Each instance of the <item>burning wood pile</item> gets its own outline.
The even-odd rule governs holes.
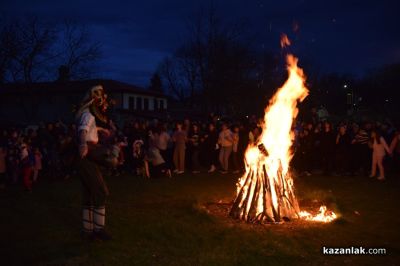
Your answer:
[[[235,218],[241,219],[247,222],[282,222],[297,218],[316,221],[330,222],[336,218],[336,214],[327,211],[325,206],[321,206],[320,213],[314,216],[304,211],[300,211],[299,205],[294,192],[294,185],[289,168],[289,164],[292,157],[291,148],[294,135],[292,128],[292,124],[298,113],[297,102],[305,99],[308,94],[308,90],[305,86],[305,77],[302,69],[297,66],[298,59],[289,53],[286,58],[287,62],[288,78],[284,85],[280,88],[272,98],[265,111],[264,121],[262,133],[257,144],[249,146],[246,151],[245,158],[246,172],[239,180],[237,184],[237,196],[229,214]]]

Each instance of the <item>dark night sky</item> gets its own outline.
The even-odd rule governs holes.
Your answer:
[[[340,0],[277,0],[273,1],[263,0],[239,0],[219,1],[215,0],[214,4],[219,15],[227,20],[245,19],[249,20],[249,29],[255,37],[257,48],[275,51],[279,50],[279,37],[282,32],[287,32],[294,40],[295,50],[301,61],[308,61],[323,72],[349,73],[359,75],[371,68],[394,62],[400,62],[400,17],[397,13],[400,9],[399,1],[383,0],[344,1]],[[182,0],[113,1],[57,0],[30,0],[1,1],[0,13],[9,18],[30,14],[49,21],[67,19],[74,19],[87,25],[92,33],[93,38],[101,42],[103,50],[103,58],[100,63],[100,76],[142,85],[147,85],[149,78],[163,58],[173,52],[185,37],[186,20],[208,1],[192,0],[188,1]],[[301,29],[295,36],[291,30],[293,21],[297,21]]]

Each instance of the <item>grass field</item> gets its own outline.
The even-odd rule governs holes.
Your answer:
[[[108,179],[111,194],[107,210],[107,227],[115,239],[109,242],[85,242],[80,239],[80,182],[76,179],[60,182],[39,184],[30,195],[19,188],[9,188],[0,192],[1,221],[0,234],[0,265],[7,265],[232,265],[286,265],[301,264],[324,265],[400,265],[400,207],[400,184],[392,180],[383,183],[363,177],[335,177],[313,176],[295,180],[296,191],[302,207],[311,206],[315,207],[322,201],[339,213],[340,217],[336,222],[324,224],[296,221],[279,225],[248,225],[208,211],[204,206],[211,202],[230,202],[234,197],[237,175],[202,175],[188,175],[170,179],[157,179],[147,180],[129,176]],[[362,246],[387,248],[387,256],[322,256],[322,246],[333,247]]]

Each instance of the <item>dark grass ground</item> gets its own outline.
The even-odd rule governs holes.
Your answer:
[[[73,179],[63,182],[50,183],[44,182],[36,187],[32,194],[25,193],[19,188],[9,188],[0,192],[0,265],[29,265],[33,264],[48,265],[285,265],[302,264],[325,265],[400,265],[399,227],[400,223],[400,182],[390,180],[383,183],[363,177],[337,177],[315,176],[296,179],[295,185],[302,207],[317,205],[321,202],[325,202],[342,216],[332,224],[294,222],[278,225],[252,226],[231,220],[220,213],[215,214],[203,206],[211,202],[230,202],[234,196],[237,176],[203,175],[194,176],[189,175],[171,179],[146,180],[129,176],[108,179],[111,194],[107,210],[107,228],[114,236],[114,241],[90,243],[80,240],[80,191],[79,180]],[[382,256],[322,256],[321,251],[323,246],[336,247],[360,246],[368,247],[386,247],[388,255]]]

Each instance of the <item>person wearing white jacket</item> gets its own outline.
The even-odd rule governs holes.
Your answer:
[[[373,131],[371,135],[371,141],[373,153],[372,156],[372,161],[371,174],[370,176],[371,178],[376,176],[376,169],[378,165],[379,171],[379,175],[378,180],[382,181],[386,179],[385,178],[383,163],[383,160],[386,154],[386,152],[390,154],[391,154],[391,151],[388,146],[386,142],[379,132],[375,131]]]
[[[232,151],[234,139],[233,138],[233,134],[226,123],[222,124],[222,129],[219,135],[218,141],[218,145],[220,145],[221,146],[219,155],[219,159],[222,169],[221,173],[225,174],[228,173],[228,167],[230,155]]]

